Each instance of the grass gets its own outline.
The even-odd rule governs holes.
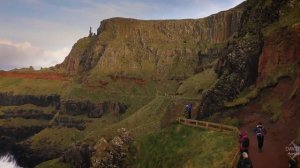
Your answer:
[[[284,14],[284,16],[280,18],[278,22],[275,22],[272,24],[263,29],[263,32],[265,36],[269,36],[270,35],[281,28],[286,27],[292,26],[294,24],[298,22],[300,22],[300,18],[299,7],[297,8],[292,9],[288,7],[282,11]]]
[[[228,167],[232,157],[232,153],[236,146],[236,137],[232,135],[195,128],[175,124],[158,133],[143,136],[138,138],[134,145],[137,147],[137,158],[133,162],[133,167],[142,168],[165,167],[181,168],[182,167]]]
[[[238,106],[242,105],[246,105],[248,103],[253,99],[257,97],[260,91],[260,88],[254,88],[250,90],[248,89],[247,89],[240,93],[237,98],[232,101],[226,101],[224,102],[224,106],[229,108]]]
[[[186,96],[190,96],[193,97],[201,95],[202,91],[208,88],[217,80],[217,76],[213,69],[208,69],[191,77],[185,80],[180,86],[177,91],[177,95],[178,94]]]
[[[68,146],[83,139],[84,137],[82,132],[74,128],[68,128],[62,127],[60,128],[47,128],[36,134],[32,137],[30,138],[32,141],[31,148],[36,149],[44,149],[45,145],[47,147],[54,147],[61,150],[64,150],[68,148]]]
[[[118,122],[116,122],[112,124],[107,124],[108,120],[104,119],[104,118],[90,124],[87,124],[87,126],[86,130],[87,134],[86,138],[90,139],[94,139],[96,137],[100,138],[101,135],[112,136],[117,129],[119,128],[123,128],[123,127],[130,130],[135,128],[139,126],[146,125],[154,121],[160,121],[163,115],[164,115],[170,104],[170,100],[164,97],[158,97],[155,98],[147,104],[143,106],[135,112]],[[103,120],[105,120],[106,124],[105,125]],[[151,130],[146,130],[149,131],[153,131]]]
[[[54,160],[50,160],[42,163],[34,167],[37,168],[70,168],[72,167],[68,164],[61,162],[57,159],[52,159]]]
[[[35,79],[26,79],[16,78],[4,77],[0,77],[0,92],[12,92],[15,94],[28,94],[32,95],[51,94],[60,94],[62,90],[63,89],[67,87],[68,82],[66,81],[51,80]]]

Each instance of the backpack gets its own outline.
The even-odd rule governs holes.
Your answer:
[[[256,135],[259,136],[264,136],[265,133],[266,135],[266,133],[265,129],[261,126],[259,126],[258,128],[257,126]]]
[[[245,137],[242,142],[242,146],[245,148],[248,148],[250,144],[249,139],[248,137]]]

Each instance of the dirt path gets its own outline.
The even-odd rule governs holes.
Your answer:
[[[283,168],[288,167],[288,162],[289,158],[285,149],[285,148],[295,137],[297,129],[293,129],[295,125],[293,124],[297,124],[297,117],[294,121],[286,122],[282,121],[278,121],[278,123],[273,124],[268,120],[269,116],[264,116],[259,113],[255,113],[251,111],[257,111],[257,109],[254,105],[250,106],[245,109],[240,113],[239,117],[242,124],[240,130],[249,132],[250,142],[250,147],[249,151],[250,157],[253,163],[253,168]],[[264,125],[267,130],[267,134],[265,137],[263,151],[261,152],[258,151],[256,136],[253,130],[259,121],[263,122]]]

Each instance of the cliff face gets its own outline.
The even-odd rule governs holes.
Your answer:
[[[121,18],[113,18],[102,21],[97,33],[97,35],[80,39],[73,47],[70,53],[63,63],[56,66],[70,75],[74,75],[90,71],[93,75],[101,74],[117,76],[138,77],[171,78],[181,78],[192,75],[199,64],[199,52],[220,43],[226,42],[232,34],[237,31],[240,23],[241,14],[243,9],[241,6],[236,8],[201,19],[171,20],[140,20]]]
[[[294,76],[298,80],[300,80],[300,61],[299,63],[300,57],[300,23],[297,23],[286,29],[282,29],[277,31],[265,38],[265,44],[260,58],[258,72],[259,74],[257,83],[262,82],[266,79],[283,71],[288,68],[291,72],[285,72]]]
[[[197,118],[201,118],[209,116],[213,113],[224,109],[224,101],[231,101],[244,89],[255,83],[258,76],[258,66],[262,49],[264,45],[264,36],[262,32],[263,28],[279,20],[280,13],[286,5],[286,1],[277,0],[269,1],[252,0],[245,3],[246,10],[242,14],[240,27],[237,33],[237,36],[231,39],[226,47],[224,47],[215,69],[219,77],[218,82],[203,94],[202,105],[201,109],[198,114]]]

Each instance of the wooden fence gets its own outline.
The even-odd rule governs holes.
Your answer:
[[[177,119],[180,124],[186,125],[188,126],[202,128],[215,131],[220,131],[228,133],[232,133],[238,136],[240,132],[238,128],[237,127],[221,124],[209,122],[203,121],[193,120],[191,119],[179,118]],[[233,158],[230,164],[230,168],[236,168],[240,156],[240,152],[238,147],[233,153]]]

